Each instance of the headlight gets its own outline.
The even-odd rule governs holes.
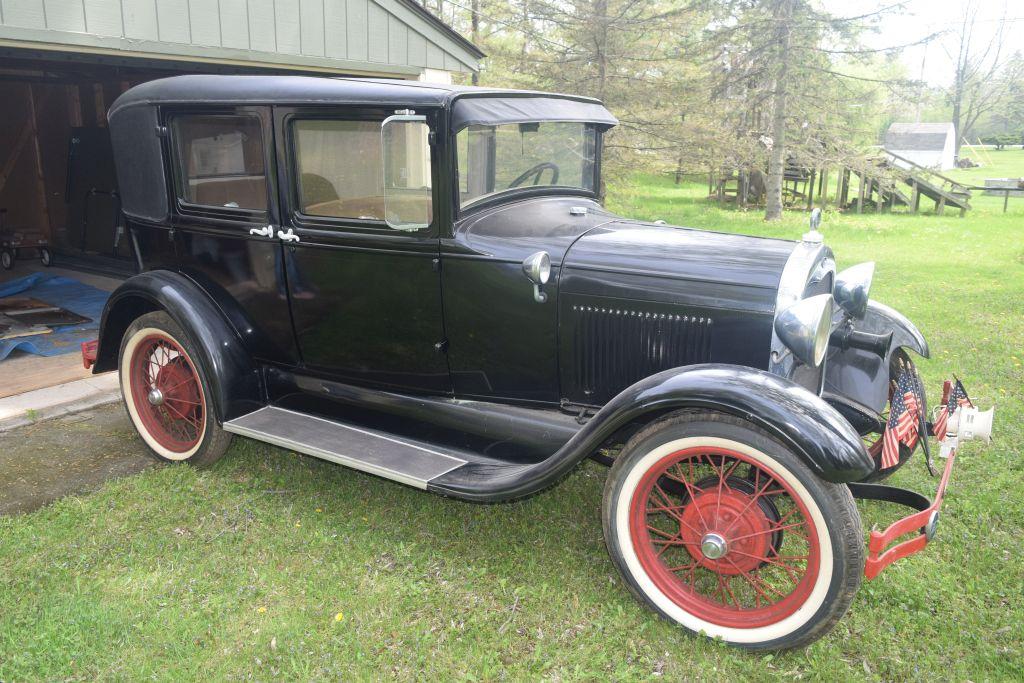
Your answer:
[[[820,294],[800,301],[781,312],[776,318],[774,326],[778,337],[792,352],[796,357],[809,366],[818,367],[824,359],[828,347],[834,298],[829,294]]]
[[[870,290],[875,266],[874,262],[867,262],[842,270],[836,277],[834,289],[834,295],[836,303],[853,318],[862,320],[866,313]]]

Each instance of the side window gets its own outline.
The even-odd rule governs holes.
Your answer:
[[[427,139],[428,128],[424,122],[415,121],[415,126],[382,125],[382,121],[364,120],[315,120],[295,120],[292,125],[299,207],[302,213],[310,216],[385,221],[390,227],[401,230],[419,229],[429,224],[432,213],[429,145]]]
[[[175,151],[180,199],[188,203],[202,206],[267,211],[267,182],[265,169],[262,124],[257,117],[244,115],[177,115],[170,120]]]

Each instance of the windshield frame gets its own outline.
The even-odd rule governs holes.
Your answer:
[[[461,178],[458,160],[458,135],[461,131],[451,130],[448,137],[449,150],[448,155],[451,171],[449,178],[451,185],[449,196],[452,202],[454,217],[458,219],[493,206],[536,196],[575,196],[598,200],[600,195],[603,142],[603,136],[605,131],[602,126],[588,122],[572,121],[572,123],[580,123],[591,126],[594,132],[593,189],[589,190],[581,187],[554,185],[525,186],[497,191],[473,200],[467,205],[462,204],[460,192],[460,182]]]

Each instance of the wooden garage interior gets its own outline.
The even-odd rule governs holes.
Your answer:
[[[141,82],[185,72],[267,73],[272,70],[151,60],[112,58],[69,52],[22,53],[11,50],[0,59],[0,153],[0,232],[21,234],[30,245],[37,236],[48,242],[56,265],[118,276],[130,275],[134,268],[130,247],[120,228],[117,189],[106,118],[107,108],[122,92]],[[20,258],[34,257],[34,251],[28,248]]]

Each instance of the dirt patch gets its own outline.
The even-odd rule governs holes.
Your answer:
[[[143,445],[133,429],[121,404],[115,404],[80,413],[19,428],[0,435],[0,514],[12,514],[33,510],[61,497],[96,490],[108,479],[131,475],[153,466],[156,462],[147,456]]]

